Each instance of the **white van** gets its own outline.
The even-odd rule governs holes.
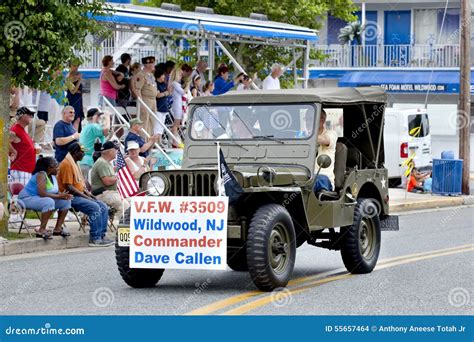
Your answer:
[[[416,167],[422,170],[431,169],[432,163],[430,127],[428,115],[425,109],[408,109],[386,108],[385,113],[384,140],[385,162],[385,167],[388,169],[389,181],[391,185],[399,185],[406,169],[404,163],[412,154],[414,157],[414,162]]]

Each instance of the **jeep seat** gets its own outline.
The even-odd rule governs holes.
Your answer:
[[[339,200],[339,190],[343,187],[345,179],[345,174],[347,158],[348,149],[345,144],[337,141],[334,165],[335,187],[335,191],[320,191],[317,195],[319,200],[321,201]]]

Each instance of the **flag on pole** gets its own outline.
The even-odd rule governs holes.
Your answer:
[[[133,176],[126,164],[123,155],[119,149],[117,152],[117,158],[116,162],[117,170],[117,175],[118,181],[117,188],[122,198],[123,199],[134,196],[138,193],[139,188],[138,187],[138,183]]]
[[[218,144],[218,169],[219,173],[218,178],[218,183],[219,189],[223,189],[225,191],[219,191],[220,195],[229,196],[229,204],[235,204],[244,192],[242,188],[235,178],[233,174],[230,170],[226,162],[222,151]]]

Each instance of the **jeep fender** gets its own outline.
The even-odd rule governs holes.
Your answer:
[[[308,239],[309,235],[308,223],[303,199],[303,195],[300,188],[269,188],[262,192],[263,188],[259,188],[260,191],[256,192],[246,193],[239,200],[239,204],[238,208],[239,214],[251,218],[257,209],[263,205],[271,203],[281,204],[289,213],[292,219],[295,230],[297,247],[303,244]]]

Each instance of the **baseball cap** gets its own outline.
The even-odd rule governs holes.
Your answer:
[[[106,141],[102,146],[100,150],[101,152],[111,149],[117,149],[117,147],[114,142],[110,141]]]
[[[27,115],[34,116],[34,113],[36,113],[32,111],[28,108],[26,107],[22,107],[18,109],[16,113],[16,116],[19,117],[26,114]]]
[[[130,126],[134,125],[135,124],[143,124],[143,120],[142,122],[139,118],[133,118],[135,119],[131,119],[129,122]]]
[[[127,150],[135,149],[139,149],[140,148],[138,143],[135,141],[129,141],[127,145]]]
[[[87,111],[87,118],[92,117],[97,114],[98,115],[100,115],[105,114],[98,109],[99,108],[92,108]]]

